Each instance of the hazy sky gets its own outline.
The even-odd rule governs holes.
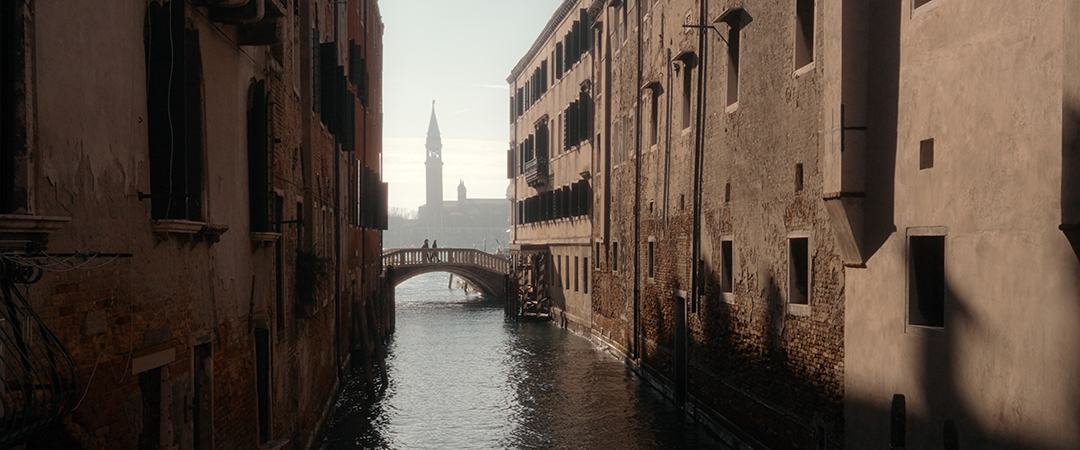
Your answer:
[[[464,179],[470,198],[504,198],[508,182],[506,178],[506,154],[509,132],[509,94],[506,80],[511,70],[529,49],[563,0],[381,0],[379,4],[385,25],[384,44],[384,121],[383,178],[389,185],[389,206],[414,209],[425,203],[424,146],[433,99],[443,142],[443,199],[456,200],[458,182]]]

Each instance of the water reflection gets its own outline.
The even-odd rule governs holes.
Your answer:
[[[447,274],[428,274],[403,283],[397,290],[398,310],[396,335],[388,357],[389,387],[383,396],[370,403],[356,381],[348,382],[331,419],[328,435],[320,448],[328,450],[366,448],[542,449],[615,448],[625,449],[724,448],[691,424],[683,421],[679,413],[627,370],[624,364],[588,340],[546,324],[525,324],[503,321],[501,304],[467,296],[460,290],[447,290]]]

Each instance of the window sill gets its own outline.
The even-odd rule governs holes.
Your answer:
[[[25,249],[29,246],[39,246],[44,247],[47,243],[50,234],[60,229],[70,221],[70,217],[54,216],[44,216],[9,214],[1,214],[0,219],[0,248],[7,249]]]
[[[735,297],[733,293],[731,292],[722,292],[721,295],[721,299],[724,303],[731,304],[735,304]]]
[[[933,336],[941,335],[945,331],[944,327],[938,327],[923,325],[905,324],[905,334],[909,334]]]
[[[226,225],[221,225],[209,224],[202,222],[178,219],[159,219],[152,222],[151,229],[158,238],[159,242],[167,241],[171,239],[175,239],[181,243],[206,241],[209,243],[215,243],[220,240],[220,236],[230,228]]]
[[[788,304],[788,313],[791,315],[801,317],[806,317],[810,316],[811,310],[810,305],[806,304]]]
[[[794,72],[794,78],[798,78],[807,73],[812,73],[815,69],[816,65],[816,61],[812,61],[798,68]]]
[[[281,233],[275,232],[250,232],[250,238],[252,243],[255,247],[259,247],[277,242],[281,237]]]
[[[736,101],[736,102],[729,105],[725,107],[725,113],[730,114],[732,114],[738,111],[739,107],[739,102]]]

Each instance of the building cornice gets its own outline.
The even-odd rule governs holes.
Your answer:
[[[518,63],[513,69],[510,76],[506,79],[508,83],[513,84],[517,77],[523,73],[531,63],[532,59],[538,54],[540,49],[551,37],[562,22],[581,0],[565,0],[549,21],[540,35],[523,58]]]

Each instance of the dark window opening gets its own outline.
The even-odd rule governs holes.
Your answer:
[[[892,398],[890,420],[890,449],[902,449],[906,447],[906,403],[905,396],[900,394],[895,394]]]
[[[658,86],[651,91],[649,106],[650,110],[649,135],[649,139],[650,145],[657,145],[659,133],[658,126],[659,107],[658,98],[660,93]]]
[[[721,242],[721,291],[725,293],[730,293],[733,289],[733,241],[727,240]]]
[[[162,396],[162,368],[158,367],[139,374],[139,386],[142,403],[142,426],[138,440],[138,450],[158,450],[161,446]]]
[[[809,269],[808,246],[808,238],[789,238],[789,303],[796,304],[809,304],[809,282],[810,276]]]
[[[927,139],[920,142],[920,170],[932,168],[934,165],[934,139]]]
[[[151,2],[148,6],[144,36],[147,83],[147,112],[152,218],[157,219],[174,219],[201,220],[203,116],[201,51],[197,31],[185,29],[185,2],[174,0],[161,3]]]
[[[800,163],[795,165],[795,190],[800,192],[803,188],[803,183],[804,179],[803,174],[803,164]]]
[[[571,276],[571,271],[570,256],[566,254],[565,259],[565,265],[564,263],[565,271],[564,270],[565,278],[565,283],[564,285],[568,291],[572,285],[570,284]]]
[[[726,182],[725,186],[724,201],[725,203],[730,202],[731,198],[731,184]]]
[[[270,331],[261,327],[254,330],[255,345],[257,402],[260,444],[268,441],[270,437]]]
[[[583,257],[582,264],[582,273],[583,293],[588,295],[589,283],[589,261],[588,257]]]
[[[736,17],[731,19],[728,36],[727,99],[726,104],[729,106],[738,102],[739,89],[739,85],[741,25],[741,14],[736,14]]]
[[[0,3],[0,213],[13,213],[19,208],[16,198],[16,155],[25,145],[23,139],[24,133],[17,125],[17,112],[22,101],[18,92],[24,64],[17,56],[25,53],[21,49],[23,42],[23,28],[18,20],[17,7],[21,2],[5,1]]]
[[[684,63],[683,64],[682,102],[681,109],[682,128],[690,128],[691,120],[692,69],[688,64]]]
[[[601,244],[596,242],[595,247],[596,247],[595,252],[594,261],[595,259],[595,268],[597,269],[601,269]]]
[[[579,280],[580,273],[579,264],[579,257],[575,256],[574,259],[574,292],[578,292],[580,287]]]
[[[618,272],[619,261],[618,242],[614,242],[612,245],[612,272]]]
[[[909,236],[910,257],[909,276],[909,324],[933,327],[944,327],[944,296],[945,283],[944,258],[945,236]]]
[[[265,81],[260,80],[252,84],[249,90],[247,120],[248,164],[250,232],[268,232],[273,230],[271,213],[274,209],[274,196],[272,191],[273,139],[270,129],[272,124],[269,111],[271,102],[265,88]]]
[[[815,4],[814,0],[796,0],[796,29],[795,52],[795,67],[798,68],[805,66],[814,60],[814,24]]]
[[[913,8],[918,8],[928,3],[933,0],[912,0],[913,4]]]

